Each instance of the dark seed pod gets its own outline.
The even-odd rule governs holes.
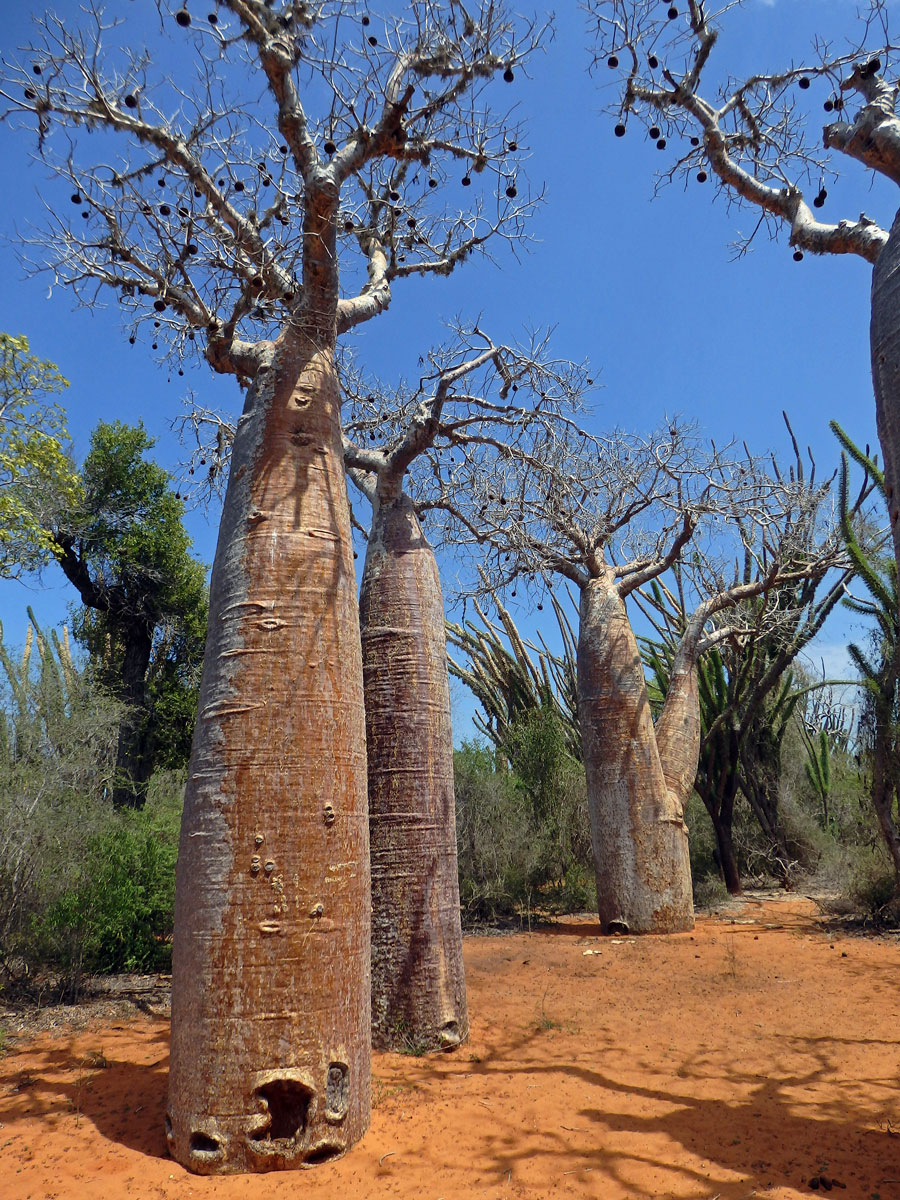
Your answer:
[[[40,76],[42,73],[42,68],[39,63],[35,63],[32,67],[32,71],[36,76]]]
[[[242,181],[239,180],[234,183],[234,188],[236,192],[243,192],[245,186]]]
[[[508,66],[505,70],[503,74],[503,78],[505,82],[510,83],[514,81],[514,73],[511,67]]]
[[[83,210],[81,214],[81,215],[83,219],[87,219],[89,217],[89,213],[88,210]]]
[[[658,58],[654,55],[650,55],[648,59],[648,65],[651,70],[655,70],[659,66],[659,62]]]
[[[429,188],[436,188],[438,185],[438,180],[432,177],[433,178],[429,178],[428,184]]]
[[[158,349],[158,344],[159,343],[155,342],[151,344],[151,349],[155,351],[156,350]]]
[[[166,306],[166,302],[161,298],[157,298],[154,302],[153,306],[156,311],[161,312],[165,310]]]
[[[368,44],[373,47],[377,46],[377,38],[373,35],[368,36]]]
[[[184,373],[183,369],[179,368],[178,373],[179,376],[183,376],[185,374]]]
[[[671,5],[668,10],[667,15],[669,19],[673,19],[677,18],[678,14],[678,10],[676,5]]]
[[[288,145],[281,145],[279,148],[279,152],[282,156],[286,156],[288,153]]]
[[[32,101],[36,99],[36,94],[31,88],[26,88],[23,93],[25,100]]]
[[[700,139],[696,136],[692,136],[690,139],[690,145],[697,148],[700,144]]]
[[[129,344],[134,345],[136,341],[136,339],[134,335],[133,335],[129,337]]]
[[[71,195],[70,199],[73,204],[80,204],[82,199],[79,192],[76,192]]]
[[[193,243],[189,243],[186,248],[188,255],[194,255],[198,253],[198,248],[197,244]]]
[[[656,143],[657,150],[664,150],[666,147],[666,138],[659,138]]]
[[[171,211],[170,206],[166,204],[162,204],[159,209],[160,213],[163,217],[170,215]]]
[[[414,229],[418,223],[414,217],[410,217],[407,221],[407,225],[410,229]]]
[[[186,8],[182,8],[175,13],[175,19],[179,26],[186,28],[190,26],[191,22],[190,14]]]
[[[607,64],[610,69],[614,69],[618,67],[619,63],[618,57],[614,53],[608,57]]]
[[[343,227],[345,232],[352,232],[354,228],[354,222],[350,219],[346,219]]]
[[[211,12],[208,16],[207,20],[209,24],[214,26],[218,24],[218,16],[215,12]]]
[[[661,135],[661,131],[658,126],[654,125],[649,130],[649,135],[651,139],[658,139]]]
[[[614,133],[616,137],[623,137],[626,132],[626,128],[624,124],[618,123],[614,129]]]
[[[793,259],[797,262],[802,261],[804,256],[802,250],[796,249],[793,254]]]
[[[166,181],[164,177],[160,177],[157,182],[159,187],[165,187],[166,185]]]
[[[701,169],[697,172],[696,179],[698,183],[704,183],[708,180],[708,175],[706,171]]]
[[[461,179],[462,186],[467,187],[471,185],[471,181],[470,176],[466,175]]]
[[[517,142],[511,140],[507,145],[507,150],[512,153],[516,152],[518,148]]]
[[[829,99],[830,100],[825,101],[823,105],[824,111],[829,112],[833,111],[834,107],[833,101]]]
[[[132,94],[127,94],[124,98],[124,103],[126,107],[131,108],[135,108],[137,105],[137,98]]]
[[[510,183],[505,189],[505,193],[508,198],[515,198],[517,195],[517,189],[514,184]]]
[[[362,15],[361,22],[362,26],[367,27],[370,25],[370,19],[368,15]]]
[[[810,88],[811,82],[809,78],[805,76],[799,78],[798,85],[801,89],[806,90]]]
[[[389,197],[392,202],[396,202],[400,200],[400,193],[393,188],[389,193]]]

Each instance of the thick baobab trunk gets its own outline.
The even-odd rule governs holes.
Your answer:
[[[362,680],[356,594],[339,425],[339,395],[330,351],[302,358],[279,340],[259,371],[239,423],[211,585],[209,630],[179,852],[173,965],[172,1048],[167,1133],[171,1155],[192,1171],[206,1174],[308,1166],[340,1155],[365,1132],[369,1118],[370,1086],[368,832]]]
[[[459,1044],[468,1032],[459,901],[450,707],[443,603],[436,561],[407,496],[376,503],[359,599],[365,691],[370,816],[372,904],[372,1041],[381,1048],[449,1049]]]
[[[582,589],[578,652],[578,702],[597,877],[598,911],[604,931],[675,932],[694,927],[687,835],[680,806],[667,785],[657,747],[640,654],[622,601],[610,576],[591,579]]]
[[[687,636],[679,648],[673,663],[664,705],[655,727],[657,745],[666,784],[682,816],[696,780],[701,740],[701,717],[698,679],[696,638]]]
[[[872,281],[870,335],[873,385],[875,394],[877,430],[883,454],[885,480],[895,555],[900,568],[900,212],[898,212],[885,245],[875,263]]]

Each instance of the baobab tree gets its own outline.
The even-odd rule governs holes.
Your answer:
[[[741,627],[740,603],[815,574],[824,574],[840,552],[840,539],[831,535],[822,553],[813,555],[794,536],[812,499],[804,481],[767,475],[751,463],[731,462],[718,451],[705,452],[690,433],[673,421],[646,438],[618,433],[602,438],[579,437],[541,445],[523,469],[514,455],[497,457],[479,490],[474,479],[459,494],[467,499],[466,511],[453,514],[491,548],[484,558],[487,587],[540,589],[560,574],[580,593],[577,657],[577,699],[597,876],[599,916],[606,931],[669,932],[692,928],[691,879],[683,810],[696,776],[701,731],[697,675],[698,657]],[[696,590],[672,660],[665,702],[654,726],[643,666],[626,602],[630,596],[670,569],[685,554],[704,566],[705,586]],[[726,522],[739,513],[745,552],[739,570],[729,573],[711,531],[716,518]]]
[[[721,870],[730,894],[740,894],[741,880],[732,835],[733,812],[739,791],[744,794],[770,846],[783,878],[790,879],[789,854],[779,814],[778,791],[781,746],[791,712],[807,691],[793,686],[789,668],[817,635],[844,596],[855,569],[834,511],[833,478],[817,486],[814,463],[808,474],[797,442],[791,431],[794,452],[790,472],[793,501],[746,520],[739,507],[729,513],[729,524],[738,537],[732,575],[747,582],[754,572],[754,557],[777,547],[780,558],[804,569],[798,576],[748,598],[725,617],[729,633],[711,638],[712,648],[695,673],[701,715],[695,786],[707,809],[714,828]],[[660,581],[635,599],[656,630],[656,637],[644,639],[646,657],[662,694],[667,694],[672,671],[698,595],[717,587],[705,558],[688,556],[672,568],[670,581]],[[872,479],[864,476],[857,495],[846,502],[847,520],[867,545],[873,544],[874,527],[860,520],[872,492]],[[749,468],[760,475],[766,466],[756,461]]]
[[[212,369],[245,385],[211,583],[210,622],[179,854],[174,955],[172,1054],[167,1130],[170,1152],[190,1170],[206,1173],[313,1165],[343,1153],[366,1130],[369,1110],[369,895],[363,695],[356,598],[334,361],[337,338],[386,309],[396,279],[449,272],[489,241],[518,238],[531,205],[518,172],[520,131],[486,104],[489,87],[511,82],[541,38],[541,29],[511,17],[500,3],[414,2],[405,16],[382,18],[347,0],[310,4],[271,0],[222,0],[205,21],[159,0],[160,36],[155,55],[131,49],[130,18],[116,23],[88,4],[84,31],[49,13],[1,86],[8,121],[35,129],[40,159],[57,180],[46,189],[47,227],[29,240],[36,269],[89,305],[104,288],[116,293],[132,340],[149,331],[153,348],[176,358],[198,352]],[[168,34],[190,44],[172,49],[180,64],[173,83],[155,69]]]
[[[521,348],[496,345],[478,329],[459,331],[451,344],[423,358],[423,374],[416,387],[370,388],[355,372],[343,372],[346,427],[344,453],[349,475],[372,507],[359,600],[366,716],[372,884],[372,1040],[378,1047],[452,1048],[468,1034],[458,887],[452,736],[443,597],[437,563],[404,482],[410,468],[424,453],[449,460],[467,455],[486,439],[512,447],[531,445],[536,429],[555,419],[561,405],[574,409],[579,399],[578,371],[546,361],[546,342]],[[488,398],[494,379],[501,390],[521,392],[516,406]]]
[[[827,202],[826,174],[835,172],[837,154],[857,161],[868,171],[900,185],[900,119],[896,112],[898,83],[890,63],[897,50],[891,41],[887,0],[870,0],[861,6],[856,34],[849,31],[849,48],[837,53],[825,39],[817,39],[807,62],[792,62],[737,80],[723,59],[727,14],[741,5],[742,0],[730,0],[714,15],[702,0],[666,4],[650,0],[584,0],[593,28],[595,66],[614,71],[622,84],[613,106],[616,136],[625,136],[631,123],[643,127],[662,152],[677,154],[664,171],[663,178],[705,183],[711,173],[728,201],[760,212],[756,228],[787,229],[796,260],[805,253],[857,255],[873,265],[870,320],[872,375],[895,555],[900,563],[900,337],[900,224],[880,224],[865,214],[828,223],[817,215]],[[807,114],[805,100],[817,97],[831,117],[823,127]],[[818,146],[809,138],[809,130],[819,130]],[[848,111],[856,99],[860,107],[851,115]]]

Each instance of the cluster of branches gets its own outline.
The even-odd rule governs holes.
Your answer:
[[[153,80],[148,52],[131,49],[118,18],[109,19],[94,2],[85,6],[87,25],[77,30],[52,13],[37,21],[38,35],[18,61],[4,64],[3,120],[35,128],[39,161],[58,181],[45,198],[46,225],[25,242],[37,253],[29,264],[92,306],[104,287],[116,292],[132,342],[146,329],[154,349],[178,358],[201,346],[214,370],[252,375],[251,346],[295,320],[308,324],[313,293],[324,285],[342,332],[387,306],[393,280],[417,274],[446,274],[492,239],[519,241],[536,202],[524,177],[524,137],[511,111],[492,112],[484,92],[496,75],[510,83],[550,32],[547,26],[514,19],[492,0],[468,10],[461,4],[420,0],[403,16],[379,16],[350,0],[308,4],[221,0],[215,22],[171,22],[169,5],[158,3],[163,28],[192,43],[193,57],[173,81]],[[266,87],[258,100],[239,99],[226,82],[243,76],[249,61],[261,71]],[[83,130],[115,133],[107,162],[85,156]],[[349,293],[337,299],[336,255],[348,262]]]
[[[660,172],[661,183],[680,179],[705,183],[711,173],[730,202],[757,208],[761,214],[754,230],[737,244],[743,252],[761,227],[788,226],[795,253],[853,253],[874,263],[887,240],[888,232],[864,214],[830,224],[817,215],[828,199],[826,180],[835,174],[829,151],[844,153],[898,183],[896,85],[885,78],[898,47],[890,39],[886,0],[873,0],[861,11],[859,33],[842,49],[818,37],[808,60],[741,78],[716,69],[722,18],[741,6],[742,0],[730,0],[713,13],[703,0],[688,0],[683,8],[647,0],[586,0],[594,35],[594,67],[599,72],[611,67],[619,81],[618,99],[608,107],[616,121],[615,134],[624,136],[630,123],[638,123],[662,152],[678,146],[677,157]],[[822,93],[824,112],[834,115],[818,140],[812,140],[801,100]],[[863,105],[852,119],[845,114],[855,93]]]

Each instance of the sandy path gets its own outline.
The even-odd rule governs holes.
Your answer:
[[[554,1197],[719,1197],[723,1200],[811,1195],[810,1180],[824,1175],[837,1197],[900,1199],[900,943],[828,935],[808,900],[752,899],[727,917],[701,919],[694,934],[650,939],[601,939],[589,920],[565,920],[546,933],[467,939],[466,954],[473,1035],[455,1055],[421,1058],[376,1056],[372,1128],[362,1143],[344,1159],[306,1172],[219,1179],[192,1177],[166,1157],[163,1130],[168,1044],[167,1022],[141,1016],[128,1023],[14,1045],[0,1064],[0,1199],[115,1200],[119,1197],[276,1198],[299,1195],[338,1200]]]

